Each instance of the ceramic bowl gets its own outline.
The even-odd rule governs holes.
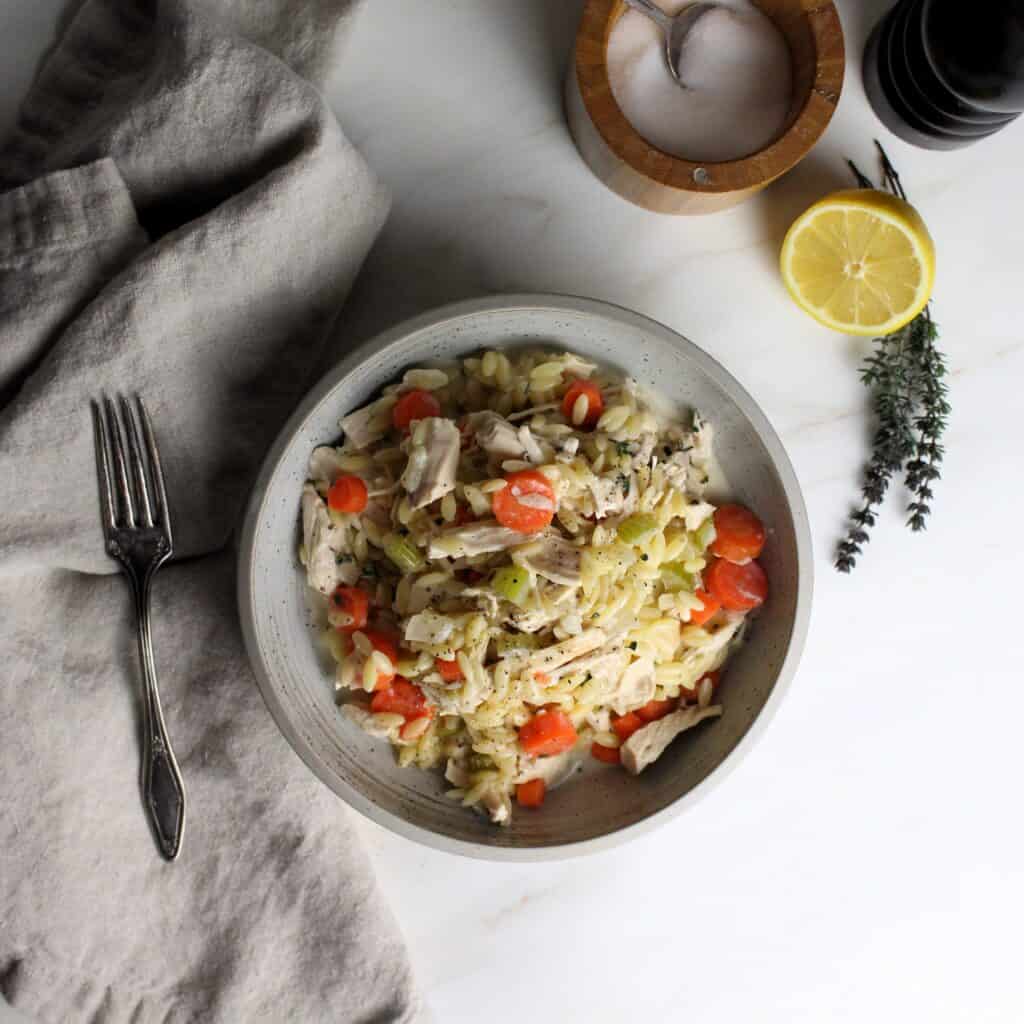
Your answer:
[[[628,839],[682,811],[743,756],[780,701],[797,664],[807,631],[812,584],[812,555],[805,508],[793,469],[774,430],[748,393],[710,356],[667,328],[641,315],[596,301],[547,295],[489,297],[446,307],[393,328],[352,353],[321,380],[298,407],[267,455],[248,507],[241,541],[238,592],[244,637],[259,686],[282,732],[312,771],[350,806],[399,834],[440,849],[494,860],[537,860],[593,851]],[[501,828],[445,797],[441,774],[399,768],[386,741],[372,739],[338,713],[332,675],[315,648],[307,610],[304,576],[297,561],[299,498],[311,449],[338,437],[340,416],[365,403],[411,365],[465,355],[486,347],[509,348],[526,344],[557,345],[617,367],[685,409],[698,408],[716,427],[716,453],[735,499],[755,509],[769,527],[769,539],[762,559],[772,590],[745,644],[731,660],[721,686],[723,717],[681,736],[657,762],[638,778],[597,764],[550,793],[542,809],[515,812],[511,827]]]

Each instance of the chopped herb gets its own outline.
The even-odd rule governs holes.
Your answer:
[[[617,478],[617,482],[625,495],[628,495],[630,490],[630,480],[628,476],[624,474],[619,474]]]
[[[351,554],[343,552],[336,555],[336,564],[345,564],[353,562],[354,558]]]
[[[633,453],[632,443],[627,441],[615,442],[617,452],[620,456],[629,455]]]
[[[638,643],[636,641],[632,642],[628,645],[629,647],[632,651],[636,651],[638,647]]]
[[[377,566],[373,563],[365,563],[362,567],[361,572],[361,576],[371,579],[375,579],[379,577]]]
[[[649,555],[646,553],[642,553],[641,556],[641,561],[645,562],[649,560]]]

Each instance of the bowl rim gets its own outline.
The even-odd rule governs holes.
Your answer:
[[[279,730],[308,768],[343,801],[377,824],[406,839],[410,839],[437,850],[484,860],[511,862],[533,862],[561,860],[613,848],[649,832],[678,816],[722,781],[747,754],[775,714],[797,670],[808,632],[813,585],[813,552],[806,507],[796,473],[775,430],[753,398],[723,366],[689,340],[658,321],[618,305],[594,299],[550,293],[520,293],[469,299],[448,304],[400,322],[357,346],[315,382],[282,427],[262,462],[248,501],[239,540],[236,597],[245,647],[259,690]],[[446,836],[414,824],[370,800],[343,779],[332,773],[294,728],[274,690],[257,642],[254,611],[255,541],[272,478],[288,445],[311,413],[363,361],[423,330],[476,315],[518,309],[596,316],[651,333],[681,349],[715,380],[749,419],[764,444],[778,474],[793,517],[797,559],[796,609],[786,654],[765,703],[745,733],[716,767],[688,792],[642,820],[590,839],[535,847],[494,846]]]
[[[605,56],[614,13],[621,0],[587,0],[575,39],[571,66],[587,116],[610,151],[634,171],[666,187],[692,193],[728,193],[764,187],[800,162],[823,135],[838,105],[845,74],[845,44],[840,17],[832,0],[820,0],[812,7],[801,11],[811,31],[816,57],[814,78],[802,107],[782,135],[761,150],[731,161],[692,161],[662,151],[642,137],[624,115],[612,92]],[[595,96],[601,100],[605,118],[595,117]],[[827,44],[830,37],[835,41],[831,47]]]

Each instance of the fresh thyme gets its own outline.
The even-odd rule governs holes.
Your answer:
[[[864,469],[861,506],[851,513],[848,531],[838,546],[835,567],[843,573],[850,573],[877,520],[878,510],[894,477],[903,471],[905,484],[910,493],[907,525],[915,532],[925,529],[933,497],[932,485],[939,477],[944,450],[942,440],[950,410],[947,393],[945,360],[937,346],[938,331],[927,306],[914,320],[892,334],[874,339],[874,349],[861,370],[861,381],[870,389],[872,410],[877,421],[870,458]],[[902,199],[907,199],[898,175],[881,146],[876,142],[881,157],[885,187]],[[874,187],[851,161],[850,166],[860,187]]]

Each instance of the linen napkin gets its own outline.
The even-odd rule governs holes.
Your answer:
[[[248,668],[236,619],[231,537],[259,459],[306,385],[344,297],[386,214],[388,199],[311,84],[334,51],[334,31],[350,7],[346,0],[86,0],[47,58],[0,159],[0,293],[0,993],[36,1020],[68,1022],[412,1021],[421,1013],[404,947],[343,806],[302,766],[269,719]],[[180,860],[168,865],[157,855],[139,795],[139,672],[129,590],[102,548],[88,400],[98,395],[138,390],[147,401],[164,460],[175,530],[176,560],[157,577],[154,595],[154,645],[168,724],[187,789],[188,821]]]

